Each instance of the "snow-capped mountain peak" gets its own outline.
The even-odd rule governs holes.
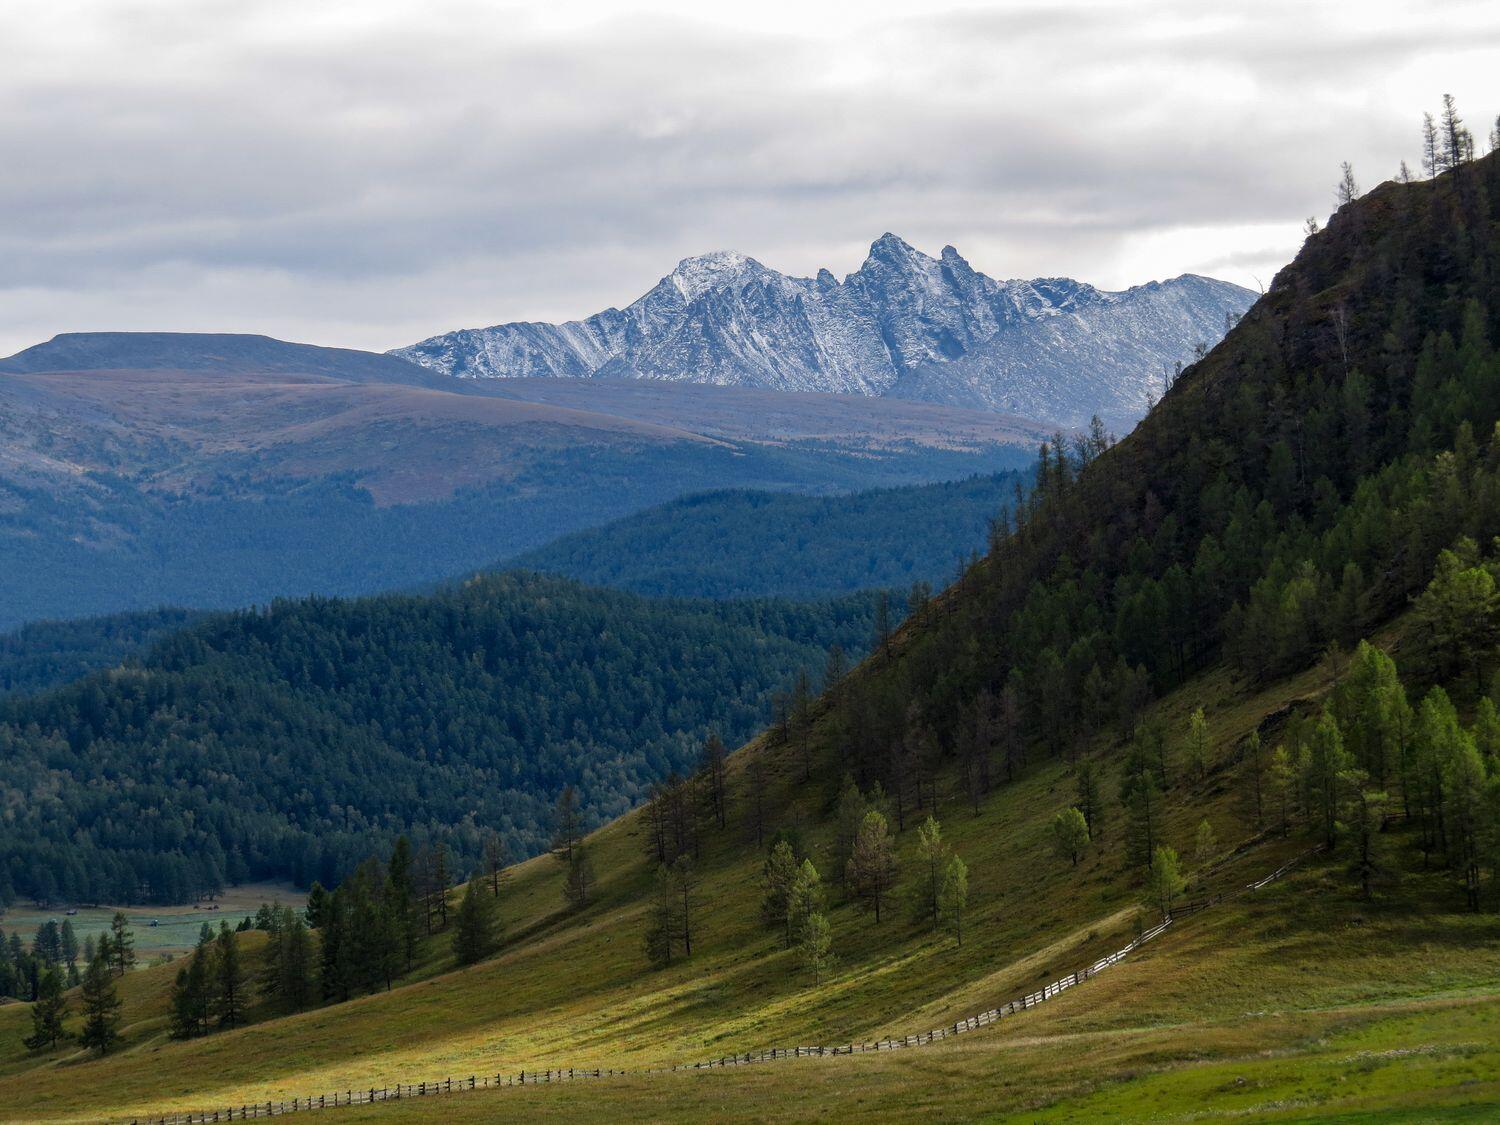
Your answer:
[[[901,397],[1002,410],[1065,426],[1080,426],[1096,411],[1117,428],[1132,425],[1160,392],[1162,368],[1191,358],[1196,345],[1217,343],[1229,315],[1239,315],[1253,300],[1249,290],[1192,274],[1111,294],[1068,278],[998,281],[975,270],[951,244],[933,258],[889,231],[873,242],[861,267],[841,280],[824,268],[813,278],[788,277],[737,251],[718,251],[684,259],[649,292],[628,306],[560,325],[516,323],[440,335],[393,353],[426,366],[464,377],[577,377],[638,378]]]
[[[772,272],[755,260],[739,252],[722,250],[683,259],[674,269],[668,278],[686,300],[693,301],[708,291],[740,283],[757,274],[766,274]]]

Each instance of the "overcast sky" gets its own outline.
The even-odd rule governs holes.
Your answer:
[[[1392,175],[1403,156],[1415,166],[1420,115],[1452,91],[1485,151],[1500,101],[1500,4],[1494,0],[1072,3],[774,0],[558,0],[513,5],[442,0],[4,0],[0,5],[0,355],[63,331],[106,329],[246,330],[313,342],[384,349],[446,330],[516,319],[564,319],[632,301],[683,256],[720,248],[741,250],[786,273],[857,269],[871,240],[890,229],[932,254],[951,242],[978,268],[999,278],[1068,274],[1112,289],[1192,271],[1256,285],[1293,255],[1305,217],[1329,212],[1342,158],[1366,187]]]

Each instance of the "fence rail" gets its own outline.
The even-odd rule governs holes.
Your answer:
[[[1218,894],[1177,907],[1160,924],[1145,931],[1122,948],[1031,993],[962,1020],[921,1033],[836,1046],[800,1046],[765,1050],[661,1067],[637,1068],[559,1068],[525,1069],[513,1074],[479,1075],[347,1090],[182,1114],[153,1115],[131,1119],[130,1125],[193,1125],[280,1116],[291,1113],[493,1088],[544,1085],[558,1082],[717,1069],[799,1058],[828,1057],[920,1047],[979,1029],[1039,1005],[1126,959],[1133,951],[1164,933],[1176,919],[1188,916],[1233,897],[1260,889],[1275,881],[1307,857],[1321,850],[1321,845],[1300,854],[1266,876],[1227,893]]]

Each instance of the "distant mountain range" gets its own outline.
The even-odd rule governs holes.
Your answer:
[[[840,281],[825,268],[814,278],[790,278],[740,253],[720,252],[686,259],[646,294],[623,310],[614,308],[565,324],[513,323],[446,333],[391,353],[433,370],[466,378],[522,377],[644,379],[877,396],[1003,411],[1068,427],[1083,426],[1095,412],[1122,430],[1140,418],[1163,389],[1163,369],[1192,359],[1198,345],[1214,345],[1255,296],[1237,285],[1191,274],[1111,293],[1066,278],[998,281],[976,271],[951,245],[934,259],[889,232],[873,243],[861,268]]]
[[[389,356],[234,335],[100,333],[62,336],[0,361],[0,553],[7,575],[0,587],[0,629],[44,617],[71,617],[172,604],[204,608],[236,607],[281,595],[363,593],[445,578],[709,486],[829,493],[962,477],[1027,464],[1045,431],[1042,426],[991,413],[881,399],[637,381],[461,380]]]

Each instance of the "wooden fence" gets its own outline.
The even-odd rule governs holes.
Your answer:
[[[1218,894],[1174,908],[1171,915],[1115,952],[1022,997],[948,1025],[917,1034],[835,1046],[801,1046],[772,1049],[662,1067],[629,1069],[587,1068],[528,1069],[514,1074],[479,1075],[338,1091],[192,1113],[160,1115],[132,1119],[130,1125],[195,1125],[279,1116],[291,1113],[484,1089],[540,1085],[571,1081],[718,1069],[799,1058],[831,1057],[920,1047],[970,1032],[1031,1009],[1126,959],[1135,950],[1165,932],[1176,918],[1185,917],[1244,893],[1256,891],[1273,882],[1321,847],[1302,853],[1263,878],[1225,894]]]

